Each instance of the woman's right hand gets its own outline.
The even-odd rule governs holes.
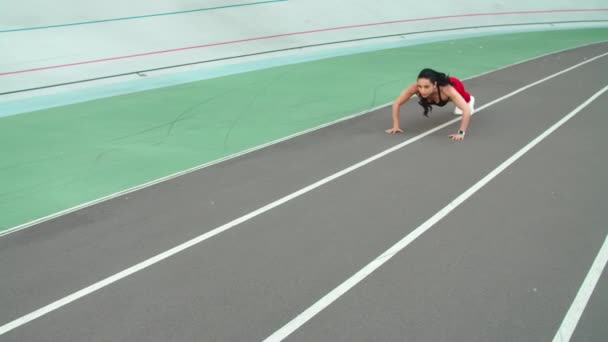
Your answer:
[[[400,133],[404,133],[403,130],[398,127],[394,127],[392,128],[387,130],[384,132],[391,134]]]

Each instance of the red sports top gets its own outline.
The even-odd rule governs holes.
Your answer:
[[[466,90],[463,84],[460,80],[455,77],[451,76],[448,77],[451,83],[453,88],[462,96],[464,100],[468,103],[470,102],[471,95]]]

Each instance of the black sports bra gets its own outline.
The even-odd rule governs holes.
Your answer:
[[[427,101],[429,105],[435,105],[441,107],[445,106],[450,100],[449,98],[446,100],[441,100],[441,92],[438,86],[438,93],[440,101],[438,103]],[[418,97],[421,97],[420,93],[417,93]]]

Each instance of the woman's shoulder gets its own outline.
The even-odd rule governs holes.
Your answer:
[[[453,85],[458,84],[462,84],[462,81],[458,78],[454,76],[449,76],[448,78],[452,84]]]
[[[414,82],[410,84],[404,89],[404,92],[416,93],[418,88],[417,89],[417,84],[418,83]]]
[[[454,90],[455,89],[452,84],[446,84],[445,86],[439,87],[439,88],[443,94],[448,94]]]

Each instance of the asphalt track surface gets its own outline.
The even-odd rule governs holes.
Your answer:
[[[549,55],[467,80],[466,85],[478,101],[466,140],[456,143],[446,137],[458,129],[451,107],[438,108],[426,119],[413,99],[401,108],[404,135],[389,135],[382,132],[390,126],[390,108],[383,108],[43,223],[0,238],[0,341],[257,341],[270,340],[301,341],[551,341],[563,326],[573,325],[567,314],[576,296],[586,291],[590,298],[571,332],[573,341],[604,341],[607,335],[608,282],[606,268],[590,290],[581,286],[603,251],[607,228],[608,161],[604,134],[608,123],[608,44],[602,43]]]

